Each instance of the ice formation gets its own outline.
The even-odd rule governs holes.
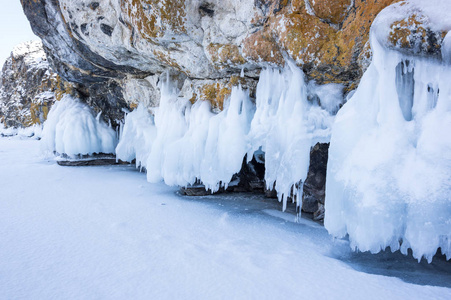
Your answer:
[[[124,124],[120,133],[121,138],[115,150],[118,158],[119,158],[125,161],[132,161],[136,158],[136,167],[145,167],[147,163],[148,153],[149,153],[148,149],[151,149],[152,143],[156,136],[156,130],[153,117],[145,107],[143,104],[139,104],[136,109],[125,116]]]
[[[130,161],[136,157],[139,165],[146,168],[149,182],[156,182],[163,179],[167,184],[185,186],[201,181],[205,187],[213,192],[228,185],[234,174],[239,172],[245,155],[250,160],[255,151],[265,150],[266,172],[265,177],[268,187],[272,189],[274,185],[285,207],[287,197],[302,190],[302,184],[308,173],[310,148],[317,142],[327,142],[330,137],[330,130],[333,119],[332,111],[342,102],[342,87],[337,85],[316,86],[313,82],[307,84],[302,71],[293,64],[289,63],[284,70],[269,69],[262,71],[257,88],[256,105],[251,100],[247,92],[238,87],[233,88],[230,98],[226,101],[224,110],[217,114],[212,113],[209,102],[199,101],[193,105],[186,99],[179,97],[168,81],[162,83],[160,106],[154,109],[154,122],[148,112],[142,107],[127,115],[124,127],[116,153],[119,159]],[[335,93],[325,93],[324,88]],[[140,136],[145,136],[144,142]]]
[[[373,51],[373,61],[364,75],[356,92],[337,114],[332,133],[327,174],[325,226],[332,235],[339,237],[349,236],[352,248],[376,253],[388,247],[393,251],[400,249],[404,254],[410,248],[419,261],[423,256],[430,262],[439,247],[449,260],[451,256],[451,132],[451,68],[447,59],[443,63],[437,58],[412,57],[387,49],[380,41],[385,40],[386,27],[390,20],[404,9],[412,9],[408,5],[386,9],[377,17],[371,30],[371,43]],[[448,58],[449,50],[445,43],[443,56]]]
[[[35,124],[31,126],[23,128],[5,127],[3,123],[0,123],[0,137],[12,137],[12,136],[20,138],[30,138],[39,139],[42,137],[42,133],[43,127],[41,124]]]
[[[234,88],[224,110],[218,114],[212,113],[209,102],[198,102],[191,106],[190,101],[179,96],[168,81],[161,85],[161,93],[160,106],[154,109],[154,123],[149,113],[143,107],[127,115],[124,127],[116,153],[118,158],[129,161],[136,157],[140,165],[147,169],[147,177],[150,182],[157,182],[163,179],[166,184],[185,186],[193,184],[198,180],[202,181],[206,188],[214,192],[231,181],[233,175],[241,169],[242,162],[247,150],[246,137],[249,129],[254,107],[247,93],[239,88]],[[140,128],[147,134],[144,142],[140,141],[139,135],[143,135]]]
[[[116,133],[111,127],[100,120],[100,114],[95,117],[90,107],[79,100],[65,94],[62,100],[55,102],[44,125],[44,129],[42,135],[42,146],[44,151],[52,153],[64,154],[71,156],[99,153],[114,153],[117,143],[117,137]]]
[[[292,194],[302,193],[302,184],[307,176],[310,160],[310,148],[318,142],[328,142],[330,137],[330,130],[333,120],[332,115],[316,103],[309,102],[307,98],[309,92],[306,85],[303,72],[290,62],[287,67],[282,73],[277,70],[266,70],[261,73],[256,96],[256,112],[252,122],[248,140],[251,146],[247,157],[252,158],[252,153],[260,148],[265,152],[265,179],[268,190],[274,187],[278,193],[279,200],[283,200],[285,210],[286,204],[286,198]],[[341,87],[336,91],[338,102],[342,101],[341,92]],[[336,105],[331,103],[333,101],[322,101],[330,108]],[[315,86],[316,96],[322,95],[319,88]],[[301,198],[298,194],[296,198],[298,205]]]

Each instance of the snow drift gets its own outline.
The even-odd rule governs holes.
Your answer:
[[[95,117],[90,107],[78,99],[65,95],[61,101],[57,101],[53,106],[44,125],[44,129],[42,133],[42,148],[46,152],[61,154],[65,154],[69,156],[84,155],[91,155],[95,153],[114,153],[117,142],[116,132],[111,127],[100,120],[100,113]]]
[[[424,257],[430,262],[438,248],[451,259],[451,136],[451,67],[437,59],[404,55],[396,51],[390,51],[382,44],[388,31],[386,27],[396,15],[411,7],[406,5],[387,9],[380,14],[374,22],[370,36],[373,53],[373,61],[364,75],[356,92],[337,114],[330,145],[326,189],[326,205],[325,226],[332,235],[339,237],[349,236],[351,247],[363,251],[379,252],[389,246],[392,251],[400,249],[405,254],[409,248],[413,250],[413,256],[419,260]]]

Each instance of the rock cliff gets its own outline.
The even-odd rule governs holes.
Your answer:
[[[138,89],[152,98],[148,104],[154,106],[158,104],[158,91],[157,84],[161,73],[168,71],[179,81],[179,88],[194,101],[198,99],[210,101],[220,111],[224,100],[230,93],[232,86],[241,84],[254,89],[256,80],[261,69],[270,66],[282,67],[287,59],[293,61],[302,68],[308,79],[313,79],[320,84],[333,82],[343,84],[345,93],[355,88],[372,58],[369,43],[369,33],[372,22],[381,10],[400,0],[254,0],[184,0],[180,1],[158,0],[83,0],[79,1],[63,0],[22,0],[22,5],[35,33],[43,39],[44,48],[56,72],[65,79],[80,85],[79,91],[94,105],[99,105],[99,110],[120,110],[128,104],[139,102],[133,91]],[[427,18],[419,11],[411,11],[389,24],[390,33],[385,44],[389,47],[408,53],[431,55],[438,55],[446,32],[435,31],[427,26]],[[245,76],[239,77],[242,70]]]
[[[63,80],[59,75],[52,71],[48,62],[41,42],[27,42],[16,47],[12,52],[10,56],[5,63],[2,70],[0,86],[0,120],[6,127],[26,127],[35,124],[42,124],[45,120],[50,109],[55,100],[59,100],[63,94],[70,91],[71,84]]]
[[[310,79],[315,79],[319,84],[333,82],[343,84],[347,91],[355,87],[369,62],[371,54],[368,41],[369,31],[372,21],[383,8],[396,1],[392,0],[366,0],[315,1],[301,0],[211,1],[189,0],[178,1],[136,0],[101,0],[97,1],[43,0],[35,1],[23,0],[22,4],[35,33],[42,38],[47,53],[56,71],[65,79],[84,85],[91,84],[96,85],[95,89],[84,88],[91,98],[101,97],[101,93],[96,93],[100,83],[119,88],[113,98],[126,100],[129,104],[137,100],[131,95],[119,92],[137,87],[147,90],[151,94],[155,92],[159,74],[168,70],[180,80],[180,85],[193,101],[197,99],[208,100],[221,110],[223,100],[231,91],[231,86],[241,83],[252,88],[261,68],[272,66],[283,66],[286,59],[294,60],[304,71]],[[113,106],[118,104],[109,99],[104,102]],[[237,80],[243,69],[246,78]],[[407,35],[402,29],[393,34]],[[404,23],[393,26],[402,27]],[[123,103],[117,100],[121,108]]]
[[[80,85],[80,91],[87,101],[108,115],[112,121],[121,117],[118,111],[130,104],[135,105],[139,101],[134,91],[139,90],[151,97],[146,100],[151,107],[157,105],[159,75],[167,70],[177,79],[185,97],[210,101],[216,109],[221,110],[223,101],[231,92],[231,86],[241,84],[254,90],[260,69],[270,66],[282,67],[287,59],[292,60],[302,68],[308,79],[313,79],[320,84],[332,82],[342,84],[345,93],[355,88],[372,58],[369,43],[369,32],[373,20],[382,9],[400,0],[291,0],[243,0],[237,1],[201,0],[165,1],[149,0],[84,0],[80,1],[62,0],[22,0],[22,5],[35,33],[42,38],[47,55],[56,72],[65,79]],[[440,53],[440,46],[446,32],[437,32],[423,25],[426,19],[420,11],[414,11],[392,22],[387,46],[403,51],[431,55]],[[238,77],[243,69],[245,77]]]

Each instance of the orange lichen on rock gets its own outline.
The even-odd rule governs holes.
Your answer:
[[[74,89],[73,84],[69,83],[69,82],[62,79],[59,75],[55,74],[53,76],[45,78],[43,80],[40,87],[40,92],[49,91],[53,92],[56,100],[58,101],[62,99],[62,97],[66,94],[70,94],[72,93]]]
[[[179,71],[183,70],[182,69],[179,65],[176,60],[172,59],[169,52],[163,52],[159,50],[154,50],[153,53],[158,60],[166,65],[174,68]]]
[[[258,32],[250,36],[244,40],[243,45],[243,55],[246,60],[258,63],[259,62],[267,62],[275,65],[282,66],[284,63],[284,59],[279,47],[275,40],[268,31],[258,31]]]
[[[231,76],[229,82],[229,84],[232,88],[232,86],[237,86],[241,85],[242,86],[247,87],[249,86],[249,82],[243,77],[237,76]]]
[[[288,15],[281,16],[279,22],[275,22],[273,26],[275,32],[276,31],[282,46],[298,64],[319,63],[322,55],[322,50],[328,42],[335,39],[336,31],[327,24],[324,23],[314,16],[306,14],[286,14]]]
[[[50,77],[46,77],[42,80],[41,84],[37,89],[37,93],[42,93],[48,91],[52,92],[54,95],[54,100],[58,101],[62,99],[65,94],[71,94],[74,89],[73,84],[70,83],[64,80],[57,74],[52,74],[54,75]],[[26,127],[36,124],[42,124],[47,118],[48,113],[53,103],[53,99],[48,99],[51,101],[44,101],[41,99],[35,98],[37,99],[33,99],[30,105],[30,115],[23,121],[23,125]]]
[[[149,41],[154,41],[154,38],[159,38],[163,37],[167,34],[186,34],[185,22],[186,18],[185,1],[183,0],[174,1],[170,0],[121,0],[121,10],[128,17],[128,21],[135,27],[140,35]]]
[[[369,33],[372,23],[381,10],[388,6],[402,0],[355,0],[354,8],[351,9],[342,27],[342,38],[345,44],[354,43],[359,49],[363,49],[364,46],[369,39]]]
[[[447,32],[438,31],[440,32],[433,31],[426,25],[428,22],[427,18],[416,14],[413,14],[406,18],[395,22],[390,26],[391,30],[388,36],[388,42],[391,47],[411,51],[414,53],[440,54],[441,45]]]
[[[213,109],[217,108],[215,109],[223,110],[224,104],[225,99],[231,94],[231,90],[227,86],[222,83],[217,82],[219,83],[207,84],[200,88],[200,100],[207,101],[211,103]]]
[[[351,0],[316,0],[314,1],[310,1],[312,9],[313,9],[316,16],[321,19],[327,22],[335,24],[340,24],[344,21],[351,6],[353,1]]]
[[[426,34],[427,34],[426,30],[422,25],[422,21],[418,16],[414,14],[406,19],[399,21],[394,22],[391,26],[391,31],[389,35],[389,42],[394,46],[399,46],[403,48],[408,48],[412,46],[410,38],[414,30],[422,38],[423,42],[426,42]]]
[[[59,76],[57,76],[57,79],[54,91],[55,96],[55,100],[60,101],[65,94],[72,94],[74,89],[73,84],[69,83],[68,81],[62,80],[63,79]]]
[[[294,0],[288,5],[280,5],[280,1],[265,1],[272,6],[266,16],[266,21],[261,30],[248,36],[243,43],[243,52],[246,59],[253,62],[269,62],[281,65],[284,61],[282,53],[287,52],[306,73],[309,77],[317,80],[321,83],[335,82],[349,85],[354,80],[360,77],[363,72],[360,68],[363,61],[367,60],[372,51],[368,48],[369,32],[372,22],[380,11],[387,6],[401,0],[324,0],[308,1],[308,8],[305,0]],[[276,4],[279,10],[273,10]],[[332,23],[340,26],[330,25]]]
[[[138,107],[138,103],[133,102],[129,104],[129,107],[131,111],[132,111]]]
[[[36,124],[42,124],[47,118],[47,116],[49,112],[49,102],[45,102],[40,104],[34,103],[32,103],[30,107],[30,120],[25,121],[24,126],[27,127]]]
[[[193,103],[198,100],[205,101],[209,101],[213,110],[221,111],[224,107],[224,101],[230,96],[232,92],[232,88],[236,86],[240,86],[244,89],[248,90],[251,95],[255,94],[256,84],[255,80],[237,76],[231,76],[230,78],[219,80],[214,81],[210,80],[203,82],[202,81],[196,84],[195,84],[193,96],[190,100]]]
[[[199,96],[195,93],[194,92],[189,100],[191,104],[193,104],[197,101],[198,97]]]
[[[305,0],[292,0],[291,3],[291,11],[295,13],[299,13],[304,12],[305,14]]]
[[[221,44],[213,43],[208,45],[206,49],[211,58],[211,60],[215,66],[215,67],[219,68],[228,67],[233,66],[231,67],[236,67],[246,63],[246,61],[241,54],[238,46],[231,44]]]
[[[288,5],[281,5],[280,1],[266,1],[271,5],[263,28],[247,37],[243,44],[243,55],[246,60],[259,63],[267,62],[279,65],[284,64],[283,52],[285,52],[301,66],[309,77],[317,80],[322,83],[335,82],[347,84],[363,73],[359,70],[359,56],[367,42],[369,38],[369,30],[373,20],[380,11],[387,6],[400,0],[356,0],[353,7],[351,0],[336,1],[328,0],[308,1],[310,11],[308,11],[303,0],[294,0]],[[328,23],[340,24],[340,26],[332,26]],[[274,10],[276,6],[280,10]]]

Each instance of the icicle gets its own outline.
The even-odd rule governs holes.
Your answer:
[[[266,169],[265,180],[269,189],[274,185],[278,193],[279,201],[284,201],[284,209],[286,205],[286,198],[295,194],[293,188],[297,183],[306,179],[310,160],[310,148],[319,141],[325,142],[329,139],[333,117],[329,112],[315,104],[310,103],[307,99],[308,91],[303,72],[291,62],[283,71],[268,69],[261,72],[260,80],[257,86],[256,113],[251,125],[249,136],[251,147],[247,157],[251,157],[252,153],[260,148],[265,152],[265,165]],[[335,93],[341,93],[341,89],[334,88]],[[343,100],[339,97],[334,97],[338,102]],[[330,102],[331,107],[336,105]]]

